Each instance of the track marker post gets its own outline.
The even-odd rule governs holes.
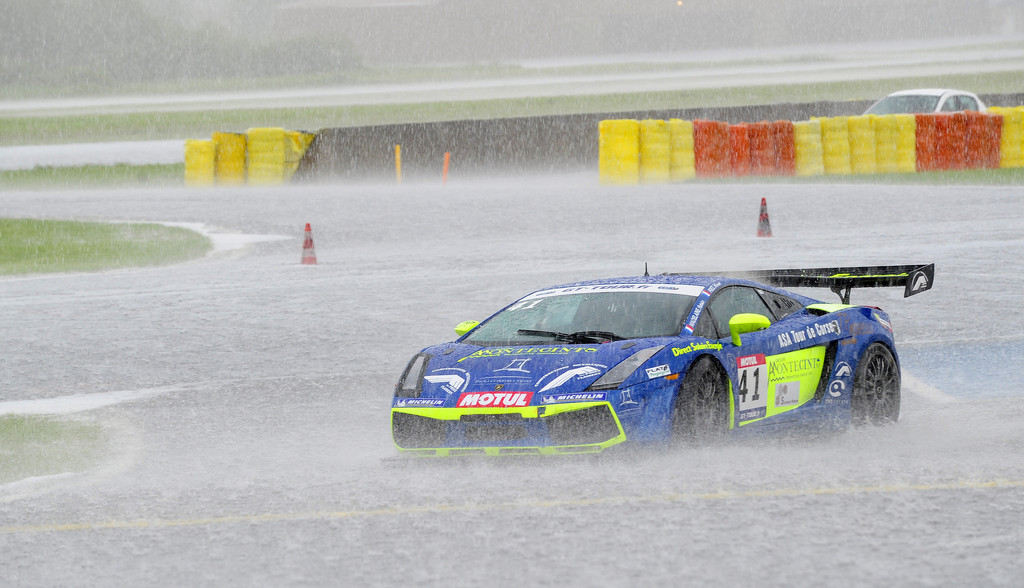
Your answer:
[[[447,183],[448,174],[450,161],[450,152],[445,152],[444,156],[443,165],[442,181],[443,185]]]
[[[395,160],[396,180],[399,185],[402,181],[401,151],[401,145],[396,143],[395,148]]]

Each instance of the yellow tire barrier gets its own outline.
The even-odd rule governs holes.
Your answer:
[[[829,175],[848,175],[852,173],[850,157],[850,141],[847,117],[820,118],[822,129],[823,161],[825,173]]]
[[[897,173],[916,173],[917,169],[917,150],[916,127],[916,117],[912,114],[889,115],[896,121],[897,129]]]
[[[215,147],[212,140],[200,140],[190,139],[185,141],[185,185],[191,187],[202,187],[213,186],[215,182]]]
[[[1003,117],[1002,131],[1000,143],[1000,168],[1017,168],[1024,167],[1024,107],[1007,108],[1003,107],[993,107],[988,110]]]
[[[639,183],[640,175],[639,167],[640,159],[640,126],[637,120],[604,120],[599,123],[599,176],[601,184],[609,184],[626,185]]]
[[[797,176],[812,176],[823,175],[825,172],[824,168],[821,124],[820,120],[795,122],[793,125],[794,131],[795,166]]]
[[[297,170],[303,156],[315,137],[314,134],[298,131],[289,131],[279,128],[254,128],[245,133],[213,132],[211,140],[185,140],[185,177],[187,186],[232,185],[251,183],[259,185],[279,184],[289,180]]]
[[[312,140],[312,134],[290,131],[280,128],[252,128],[247,131],[249,147],[248,151],[247,172],[248,183],[256,185],[267,185],[280,184],[290,179],[296,170],[304,152]]]
[[[692,122],[679,119],[669,119],[668,124],[670,139],[670,181],[684,181],[696,177],[693,126]]]
[[[247,139],[245,134],[222,132],[213,132],[212,137],[215,148],[215,164],[216,182],[221,185],[244,185],[246,180],[246,169]]]
[[[639,179],[641,183],[664,183],[670,180],[670,136],[668,127],[665,120],[642,120],[639,125],[640,133]]]
[[[689,180],[695,177],[718,177],[746,175],[749,166],[752,171],[756,154],[762,175],[780,174],[780,170],[767,171],[767,161],[790,156],[793,169],[784,173],[802,176],[891,173],[912,173],[934,169],[960,169],[952,165],[959,161],[962,167],[995,168],[998,148],[998,167],[1024,167],[1024,106],[1009,108],[992,107],[990,115],[967,112],[950,117],[904,114],[877,116],[843,116],[790,123],[793,135],[772,134],[769,148],[759,143],[757,148],[768,152],[755,151],[754,138],[746,142],[737,139],[738,133],[765,123],[729,125],[721,121],[649,120],[606,120],[600,122],[599,165],[601,182],[605,184],[631,184]],[[963,143],[961,152],[946,154],[950,147],[936,143],[937,123],[951,125],[963,119],[961,135],[973,137],[973,143]],[[936,153],[949,161],[938,161]],[[782,125],[782,120],[770,126]]]
[[[891,115],[870,117],[874,135],[875,145],[876,169],[877,173],[895,173],[899,171],[899,128],[898,121]]]
[[[875,137],[870,116],[852,116],[847,119],[849,132],[850,148],[850,161],[852,173],[860,175],[876,174],[876,160]]]

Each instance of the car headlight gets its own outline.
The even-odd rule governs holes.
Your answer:
[[[663,349],[666,346],[662,345],[643,349],[635,353],[618,364],[589,386],[587,390],[608,390],[617,388],[633,373],[643,364],[654,355]]]
[[[425,353],[419,353],[410,360],[396,386],[394,396],[404,398],[419,398],[422,392],[422,387],[423,377],[430,360],[432,356]]]

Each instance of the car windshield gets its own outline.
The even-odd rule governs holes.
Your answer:
[[[478,326],[464,338],[462,342],[484,346],[545,344],[550,343],[577,344],[600,343],[616,340],[679,335],[686,315],[700,291],[700,287],[684,286],[634,285],[625,291],[601,291],[595,286],[560,290],[537,293],[522,299]],[[661,288],[666,291],[652,291]]]
[[[934,112],[939,100],[940,96],[912,95],[901,95],[897,96],[888,96],[877,102],[864,113],[867,114],[879,115],[913,113],[927,113]]]

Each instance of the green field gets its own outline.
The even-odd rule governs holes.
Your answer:
[[[35,416],[1,416],[0,421],[0,485],[32,477],[82,472],[95,466],[106,452],[107,438],[101,426],[97,423],[64,418],[60,419]]]
[[[88,142],[199,138],[208,138],[213,131],[242,132],[253,127],[276,127],[314,132],[324,128],[426,122],[590,113],[610,113],[723,106],[874,99],[895,90],[911,87],[965,87],[982,94],[1019,92],[1024,86],[1024,72],[905,78],[890,80],[804,84],[784,84],[768,86],[667,92],[650,92],[597,95],[347,106],[326,106],[264,109],[159,111],[127,113],[101,113],[58,115],[0,116],[0,145],[28,145]],[[566,70],[566,75],[586,74],[589,68]],[[644,70],[644,66],[633,64],[631,70]]]
[[[52,272],[87,271],[170,264],[198,258],[212,250],[212,243],[205,236],[187,229],[156,224],[128,223],[110,223],[0,218],[0,275],[9,275]]]
[[[104,187],[115,185],[123,187],[166,186],[180,186],[184,184],[184,163],[173,164],[129,165],[128,164],[72,166],[66,167],[39,167],[27,170],[12,170],[0,171],[0,189],[9,188],[67,189]]]

